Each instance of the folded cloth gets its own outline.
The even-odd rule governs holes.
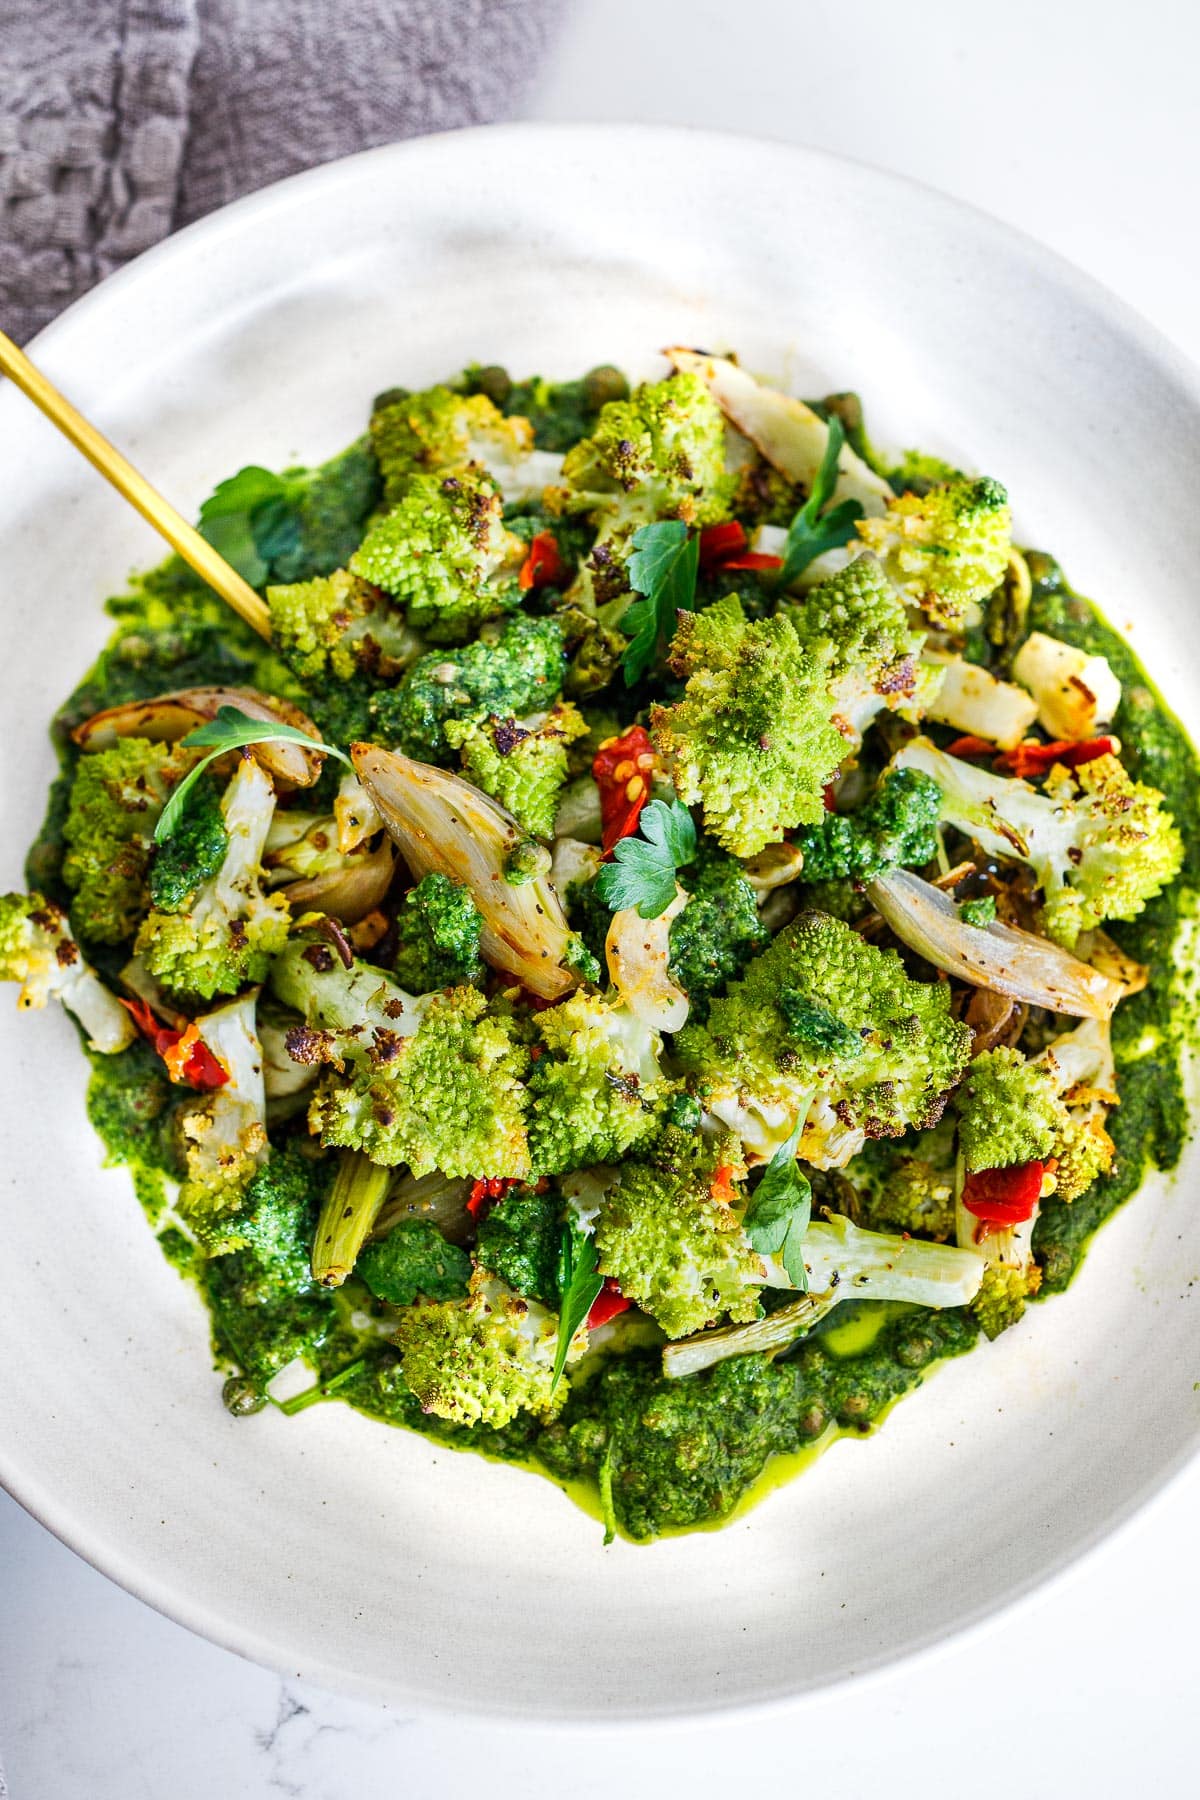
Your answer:
[[[504,117],[518,108],[545,48],[563,0],[23,0],[2,0],[4,23],[0,36],[0,326],[22,343],[81,292],[173,229],[242,194],[310,165],[398,138]]]

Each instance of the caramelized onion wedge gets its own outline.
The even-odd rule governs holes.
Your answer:
[[[287,724],[320,741],[320,734],[311,719],[293,702],[250,689],[212,687],[183,690],[103,710],[74,729],[72,739],[84,753],[109,749],[119,738],[136,737],[174,743],[200,725],[214,719],[222,706],[232,706],[254,719]],[[294,741],[278,740],[250,746],[253,757],[283,786],[309,787],[318,779],[323,761],[322,753],[308,750]]]
[[[624,1005],[645,1024],[660,1032],[678,1032],[686,1022],[690,1005],[687,994],[669,977],[671,923],[687,904],[688,895],[677,885],[675,899],[657,919],[645,920],[632,908],[615,912],[604,945],[609,976]]]
[[[350,749],[354,768],[415,878],[436,871],[468,886],[482,915],[481,952],[490,965],[519,981],[540,999],[558,999],[577,985],[578,978],[562,965],[572,935],[554,888],[544,876],[513,886],[504,877],[511,850],[529,840],[516,821],[490,798],[455,774],[361,742]]]
[[[290,907],[321,911],[349,924],[355,924],[380,905],[391,881],[395,860],[395,850],[389,838],[384,835],[375,849],[367,853],[349,857],[342,866],[291,883],[281,890]]]
[[[896,870],[869,883],[867,890],[873,905],[898,938],[939,969],[978,988],[986,988],[1022,1002],[1065,1015],[1108,1020],[1124,993],[1123,986],[1045,939],[997,922],[982,928],[963,923],[955,903],[935,887],[910,871]]]

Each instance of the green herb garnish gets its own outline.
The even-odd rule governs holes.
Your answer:
[[[657,800],[648,803],[641,814],[640,835],[623,838],[614,847],[613,860],[602,867],[595,881],[596,894],[615,912],[632,908],[645,920],[658,918],[670,905],[676,894],[676,870],[694,860],[697,852],[696,829],[689,810],[678,801],[667,803]]]
[[[219,484],[200,509],[199,528],[201,534],[252,586],[259,587],[268,579],[270,555],[275,552],[283,520],[291,517],[292,510],[303,492],[304,480],[280,475],[251,464]]]
[[[633,686],[644,675],[673,636],[678,612],[693,610],[699,562],[699,540],[682,521],[675,520],[644,525],[635,532],[627,570],[632,588],[644,598],[632,602],[621,619],[621,627],[631,638],[622,659],[627,686]]]
[[[856,521],[864,515],[858,500],[849,499],[828,511],[824,511],[837,486],[838,460],[846,437],[840,420],[834,416],[829,419],[827,442],[819,469],[806,502],[793,519],[787,534],[783,566],[777,577],[779,586],[789,586],[814,559],[832,549],[843,546],[854,537]]]
[[[298,742],[307,748],[334,756],[351,768],[350,759],[339,749],[314,739],[298,728],[284,724],[252,718],[235,707],[223,704],[213,720],[191,731],[181,742],[185,747],[208,748],[210,753],[202,758],[179,784],[163,808],[154,831],[154,842],[161,843],[168,839],[180,823],[187,795],[206,768],[219,757],[235,749],[255,744],[282,740]]]
[[[603,1278],[596,1272],[597,1254],[594,1239],[573,1217],[564,1224],[557,1266],[557,1282],[559,1294],[559,1325],[551,1394],[556,1390],[564,1369],[571,1342],[580,1325],[584,1323],[603,1285]]]
[[[794,1287],[800,1292],[807,1292],[808,1285],[803,1250],[804,1237],[811,1219],[812,1193],[809,1182],[796,1166],[795,1156],[804,1123],[802,1116],[787,1141],[772,1158],[751,1197],[743,1222],[744,1231],[750,1243],[761,1255],[778,1257]]]

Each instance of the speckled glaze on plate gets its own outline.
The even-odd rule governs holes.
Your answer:
[[[407,1706],[441,1705],[523,1719],[632,1718],[713,1711],[800,1695],[933,1646],[1047,1581],[1129,1516],[1194,1452],[1200,1433],[1200,1344],[1188,1284],[1200,1269],[1195,1150],[1173,1183],[1155,1181],[1105,1229],[1069,1295],[1036,1309],[1022,1329],[941,1371],[867,1443],[840,1441],[811,1471],[721,1532],[602,1549],[599,1528],[546,1481],[452,1452],[332,1406],[234,1421],[221,1409],[200,1302],[161,1257],[122,1170],[104,1171],[82,1107],[86,1071],[65,1017],[0,1009],[5,1279],[0,1318],[0,1480],[47,1526],[118,1582],[196,1631],[281,1670]],[[1131,640],[1194,735],[1200,719],[1200,516],[1192,491],[1200,455],[1200,380],[1151,328],[1046,250],[940,195],[826,156],[751,140],[657,128],[515,126],[416,141],[325,167],[243,200],[156,249],[75,307],[37,341],[34,357],[186,511],[243,462],[317,461],[357,435],[377,389],[426,383],[477,359],[563,376],[605,359],[648,373],[663,342],[724,346],[803,393],[857,387],[878,440],[957,455],[1010,485],[1021,541],[1049,547]],[[99,599],[161,553],[155,539],[12,390],[0,392],[0,559],[6,626],[2,694],[4,885],[16,884],[53,769],[45,722],[107,635]]]

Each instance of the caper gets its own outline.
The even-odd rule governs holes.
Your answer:
[[[267,1396],[245,1377],[235,1376],[226,1380],[222,1389],[222,1401],[227,1411],[234,1417],[250,1416],[263,1410],[267,1404]]]
[[[582,381],[582,399],[587,410],[597,412],[608,402],[627,399],[630,391],[628,380],[621,371],[612,365],[600,365],[587,372]]]
[[[507,370],[501,365],[487,365],[474,371],[472,379],[475,390],[490,399],[497,408],[503,408],[510,398],[513,385],[512,380]]]

